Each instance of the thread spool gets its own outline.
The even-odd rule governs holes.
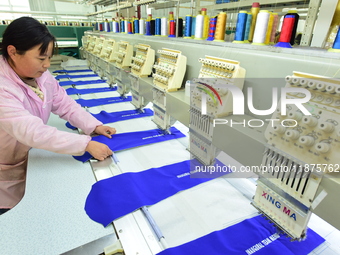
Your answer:
[[[209,41],[213,41],[214,39],[216,29],[217,17],[214,17],[210,19],[209,26],[209,31],[207,40]]]
[[[124,32],[127,33],[128,33],[128,21],[126,20],[125,19],[123,25],[124,23]]]
[[[287,15],[284,17],[283,24],[281,30],[281,35],[280,33],[279,41],[275,46],[277,47],[292,48],[291,43],[290,45],[290,40],[294,25],[295,20],[295,16],[291,15]]]
[[[206,8],[202,8],[201,10],[201,14],[202,14],[204,18],[203,33],[203,39],[207,39],[208,38],[209,26],[209,22],[210,20],[208,15],[207,14],[207,10]]]
[[[180,37],[183,37],[183,19],[182,18],[178,18],[178,35],[176,36]]]
[[[155,35],[155,21],[153,18],[150,22],[150,26],[151,24],[150,29],[151,35]]]
[[[176,25],[175,20],[170,20],[169,27],[169,36],[167,37],[176,37]]]
[[[140,20],[136,19],[134,21],[134,32],[135,34],[139,34],[139,21]]]
[[[331,52],[340,52],[340,29],[338,29],[338,31],[332,47],[332,48],[327,51]]]
[[[235,38],[233,42],[234,43],[244,43],[244,37],[246,26],[247,16],[247,12],[245,11],[240,11],[238,14],[236,29],[235,34]]]
[[[264,42],[267,46],[270,42],[270,41],[273,25],[274,20],[274,16],[273,13],[270,13],[269,19],[268,21],[268,25],[266,33],[265,42]]]
[[[250,12],[252,15],[252,21],[250,29],[248,38],[249,42],[252,42],[253,40],[254,33],[257,20],[257,16],[260,10],[260,4],[258,2],[254,2],[250,11]]]
[[[203,32],[204,20],[204,16],[200,14],[196,16],[195,34],[195,38],[194,39],[198,40],[202,40],[203,38]]]
[[[119,23],[120,22],[115,21],[115,32],[118,33],[120,32]]]
[[[227,14],[225,12],[221,12],[218,14],[216,27],[214,41],[224,41],[225,33],[226,24]]]
[[[115,21],[113,18],[111,22],[110,21],[110,26],[111,32],[116,33],[116,30]]]
[[[253,39],[253,44],[256,45],[265,45],[265,41],[270,15],[269,11],[265,10],[262,10],[258,13],[257,18]]]
[[[132,27],[132,23],[129,21],[127,21],[127,29],[128,33],[127,31],[128,34],[133,34],[132,30],[133,28]]]
[[[135,33],[134,30],[135,32],[134,25],[135,16],[133,16],[133,18],[129,21],[127,22],[131,22],[131,32],[134,33]]]
[[[192,24],[192,16],[190,15],[186,15],[185,20],[185,27],[184,38],[188,39],[191,38]]]
[[[104,31],[106,32],[110,32],[110,27],[108,22],[107,19],[104,23]]]
[[[161,34],[161,20],[158,16],[155,21],[155,36],[160,36]]]
[[[169,17],[167,27],[168,25],[168,33],[170,36],[170,21],[173,20],[174,20],[174,16],[173,12],[169,12]]]
[[[273,44],[275,43],[275,37],[277,29],[279,22],[279,17],[277,13],[273,13],[274,17],[273,26],[272,25],[272,30],[270,38],[270,42],[268,43]]]
[[[139,22],[139,34],[144,35],[145,31],[145,20],[144,19],[140,19]]]
[[[168,34],[168,21],[166,17],[162,17],[164,18],[161,18],[161,36],[167,36]]]
[[[252,15],[251,13],[247,13],[246,25],[244,35],[244,43],[249,43],[249,35],[251,27],[252,21]]]
[[[290,40],[290,44],[293,46],[295,44],[295,40],[297,28],[299,19],[299,15],[297,14],[297,10],[291,10],[284,16],[289,15],[293,15],[295,17],[294,24]]]
[[[151,21],[146,21],[145,23],[145,27],[146,31],[145,29],[145,35],[147,36],[151,36],[152,35],[151,32]]]
[[[125,30],[124,21],[123,19],[120,23],[120,31],[121,33],[125,33]]]
[[[337,37],[339,25],[340,23],[340,1],[338,1],[338,3],[335,9],[334,15],[326,38],[327,38],[325,45],[325,48],[328,49],[332,48],[332,45],[334,45],[336,37]]]
[[[192,16],[192,20],[191,31],[191,38],[194,38],[195,34],[196,22],[196,17],[194,16]]]

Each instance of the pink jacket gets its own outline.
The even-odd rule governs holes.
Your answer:
[[[97,120],[66,94],[65,90],[60,86],[48,70],[39,78],[36,79],[37,83],[44,95],[44,102],[20,79],[2,56],[0,56],[0,208],[11,208],[17,204],[21,199],[24,193],[28,152],[31,147],[47,150],[58,153],[74,155],[82,155],[88,143],[91,139],[89,135],[101,122]],[[83,130],[86,135],[81,135],[67,132],[59,131],[54,127],[46,125],[51,112],[59,116],[73,125]]]

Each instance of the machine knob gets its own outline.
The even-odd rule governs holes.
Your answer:
[[[302,121],[305,124],[311,127],[313,127],[317,125],[318,121],[319,120],[315,117],[311,116],[307,116],[303,118]]]
[[[336,94],[339,95],[340,95],[340,87],[337,87],[335,90]]]
[[[326,91],[329,93],[335,93],[335,89],[337,88],[333,87],[335,86],[329,85],[327,86],[326,87]]]
[[[291,83],[297,86],[299,86],[300,82],[300,79],[298,78],[292,78]]]
[[[309,81],[307,86],[312,89],[315,89],[316,87],[316,83],[313,81]]]
[[[221,94],[219,95],[225,95],[227,93],[228,89],[226,88],[219,87],[215,89]]]
[[[334,131],[335,127],[333,123],[324,121],[325,122],[322,122],[318,125],[319,129],[320,129],[325,132],[328,133],[330,133]]]
[[[297,111],[291,111],[288,113],[288,117],[292,119],[294,119],[298,121],[300,121],[302,119],[303,115],[301,112]]]
[[[325,91],[325,89],[326,85],[323,83],[318,83],[316,86],[317,90],[324,91]]]
[[[282,134],[285,133],[286,129],[286,127],[279,125],[275,125],[273,128],[275,132],[280,133],[278,134]]]
[[[292,130],[287,130],[285,133],[285,135],[289,138],[293,140],[297,140],[300,136],[300,132],[296,130],[294,130],[290,129]]]
[[[315,146],[315,148],[318,152],[323,154],[328,152],[331,148],[331,145],[329,143],[321,142],[319,144],[318,142]]]
[[[301,79],[300,82],[300,86],[305,87],[309,86],[308,85],[308,80],[304,79]]]
[[[287,76],[286,75],[285,80],[287,83],[291,83],[292,79],[292,77],[291,76]]]
[[[311,136],[302,136],[299,138],[299,142],[303,145],[308,146],[308,147],[313,145],[315,143],[315,139]]]

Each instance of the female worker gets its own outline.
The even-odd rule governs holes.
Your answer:
[[[104,144],[92,141],[90,136],[92,132],[110,137],[117,131],[113,128],[106,126],[84,110],[71,98],[67,95],[65,91],[57,82],[47,69],[50,65],[55,43],[55,37],[51,35],[46,26],[29,17],[22,17],[13,21],[4,31],[1,49],[3,56],[0,56],[0,214],[15,206],[24,195],[28,152],[31,147],[48,150],[53,152],[74,155],[81,155],[86,151],[99,160],[103,160],[110,155],[112,155],[112,151]],[[55,128],[46,125],[51,112],[68,121],[73,125],[83,130],[86,135],[82,135],[59,131]]]

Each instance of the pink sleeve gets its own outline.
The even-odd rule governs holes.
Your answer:
[[[48,126],[44,124],[41,118],[33,115],[25,109],[21,101],[15,96],[3,89],[0,89],[0,125],[3,131],[4,131],[21,143],[31,147],[52,151],[58,153],[77,155],[82,155],[85,151],[86,146],[91,139],[90,136],[71,133],[57,130],[55,127]]]
[[[70,124],[83,130],[85,134],[90,134],[94,131],[96,127],[104,124],[95,118],[78,104],[75,100],[68,96],[64,88],[59,85],[55,79],[55,86],[53,86],[54,91],[53,98],[52,112],[58,115],[65,120],[70,122]]]

